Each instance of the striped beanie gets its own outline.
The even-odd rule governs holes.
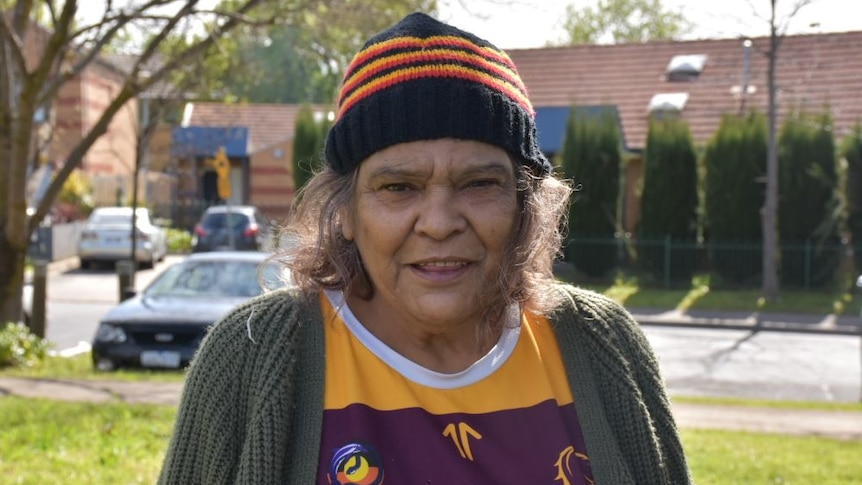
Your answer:
[[[414,13],[369,40],[355,56],[346,70],[339,97],[336,119],[327,136],[325,150],[326,160],[337,173],[346,174],[353,170],[367,157],[380,150],[399,143],[442,138],[453,138],[480,141],[500,147],[541,176],[551,173],[551,165],[538,147],[534,111],[515,66],[507,54],[486,41],[420,13]]]

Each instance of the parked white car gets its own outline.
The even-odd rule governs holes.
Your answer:
[[[80,259],[81,268],[87,269],[97,262],[113,262],[131,259],[131,227],[132,211],[131,207],[104,207],[94,209],[81,233],[78,244],[78,255]],[[167,253],[166,236],[164,230],[151,222],[150,214],[148,208],[136,208],[136,241],[135,260],[145,267],[151,267],[158,261],[162,261]]]

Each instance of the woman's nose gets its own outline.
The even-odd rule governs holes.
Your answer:
[[[467,223],[456,197],[450,189],[430,188],[423,195],[422,203],[419,208],[419,212],[416,219],[415,232],[439,240],[443,240],[466,229]]]

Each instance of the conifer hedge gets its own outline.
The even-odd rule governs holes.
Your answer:
[[[707,145],[704,154],[705,175],[704,186],[704,235],[707,241],[714,274],[720,277],[719,282],[738,285],[756,283],[762,273],[762,252],[749,249],[757,246],[762,236],[761,209],[764,203],[765,187],[763,180],[767,155],[767,125],[763,115],[751,111],[747,116],[727,115],[723,117],[718,129]]]
[[[779,171],[779,199],[778,224],[781,243],[781,259],[780,268],[782,284],[791,287],[821,287],[832,282],[842,253],[840,245],[840,218],[838,213],[836,156],[831,117],[828,113],[817,114],[794,112],[784,119],[778,141]]]
[[[569,212],[569,234],[565,252],[566,260],[589,277],[605,276],[616,267],[616,246],[608,243],[613,242],[617,224],[617,209],[620,190],[621,138],[616,117],[610,110],[591,115],[577,112],[573,107],[567,124],[564,141],[558,162],[565,176],[573,181],[577,188]]]
[[[697,183],[697,158],[688,124],[683,120],[676,117],[650,120],[644,159],[644,174],[638,244],[638,264],[658,278],[673,283],[689,284],[694,270],[695,256],[691,248],[682,243],[695,244],[697,233],[697,208],[698,204]],[[670,250],[663,243],[668,239],[675,243]]]
[[[312,176],[320,167],[322,163],[322,152],[329,123],[325,121],[319,122],[314,119],[314,115],[310,106],[304,105],[297,114],[295,125],[295,133],[293,145],[293,152],[292,165],[295,190],[299,190]]]
[[[842,143],[840,154],[847,161],[847,176],[845,189],[846,191],[845,198],[847,205],[847,228],[851,237],[854,250],[854,262],[857,272],[862,272],[862,124],[857,123],[851,133],[845,137]]]

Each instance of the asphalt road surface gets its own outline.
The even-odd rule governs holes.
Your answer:
[[[794,400],[857,402],[862,398],[860,362],[860,338],[856,336],[824,335],[783,332],[756,332],[721,329],[678,328],[643,326],[644,330],[655,350],[671,394]],[[112,267],[83,271],[77,268],[48,275],[47,338],[56,344],[56,350],[71,353],[87,351],[100,319],[119,299],[119,279]],[[140,290],[159,273],[183,257],[170,256],[153,269],[139,271],[136,276],[136,288]]]

